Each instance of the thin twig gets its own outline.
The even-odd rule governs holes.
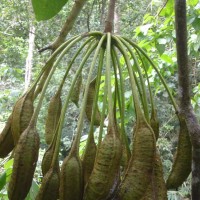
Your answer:
[[[59,35],[52,44],[49,45],[39,50],[40,53],[44,51],[49,49],[50,50],[54,51],[64,42],[66,37],[71,30],[84,5],[86,1],[87,0],[75,0],[75,2],[70,13],[67,18],[61,30]]]

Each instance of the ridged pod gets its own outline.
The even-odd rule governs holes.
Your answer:
[[[101,144],[101,146],[99,147],[93,170],[85,189],[84,196],[83,200],[102,200],[107,198],[110,194],[110,192],[113,188],[116,182],[116,177],[118,176],[120,165],[121,155],[122,149],[121,142],[118,136],[118,131],[115,124],[115,126],[109,126],[108,128],[108,132]]]
[[[178,145],[174,160],[173,164],[172,169],[166,183],[168,189],[175,189],[182,185],[182,183],[186,180],[189,175],[191,171],[192,153],[192,148],[191,144],[188,130],[185,119],[180,116],[179,117],[179,121],[180,125],[179,136]]]
[[[49,170],[50,169],[53,157],[55,147],[54,149],[54,145],[50,145],[46,151],[43,157],[41,166],[42,170],[43,178],[45,175]],[[58,171],[60,172],[59,166],[59,162],[58,160],[56,166]]]
[[[94,100],[95,94],[95,88],[96,82],[96,78],[92,80],[89,86],[89,89],[87,98],[86,111],[86,115],[89,121],[91,121],[92,113],[92,108]],[[101,115],[99,110],[97,106],[97,108],[94,122],[94,126],[95,125],[99,126],[101,121]]]
[[[12,151],[14,147],[14,143],[12,134],[11,129],[11,120],[12,116],[11,115],[8,119],[8,120],[5,126],[0,135],[0,158],[4,158]]]
[[[22,132],[28,127],[30,121],[34,111],[33,100],[33,91],[29,91],[20,98],[16,103],[13,110],[12,117],[11,128],[15,145],[16,145]]]
[[[79,98],[82,84],[82,73],[80,73],[80,75],[78,77],[74,86],[74,88],[70,97],[71,101],[78,107]]]
[[[35,169],[38,157],[39,145],[39,136],[34,125],[29,125],[27,128],[21,135],[15,150],[14,159],[13,169],[10,181],[8,187],[8,196],[10,200],[24,200],[28,193],[30,189],[32,182],[33,176]]]
[[[165,182],[163,176],[163,171],[162,164],[159,153],[157,151],[154,163],[154,167],[153,172],[151,179],[151,182],[148,187],[143,198],[140,200],[167,200],[167,190]]]
[[[152,112],[150,121],[150,125],[154,132],[156,140],[158,139],[159,135],[159,123],[157,115],[157,113],[154,109],[154,112]]]
[[[137,200],[141,198],[146,190],[150,182],[153,169],[153,163],[155,155],[155,148],[156,150],[155,141],[155,137],[153,131],[148,123],[144,120],[138,120],[135,128],[133,140],[133,149],[130,161],[120,186],[118,195],[118,199],[123,200]]]
[[[123,170],[127,168],[129,160],[128,153],[126,148],[124,144],[122,147],[122,156],[120,164],[121,167],[122,165],[123,169]]]
[[[59,119],[61,112],[62,107],[62,103],[60,95],[61,95],[60,90],[51,98],[51,99],[49,104],[47,118],[46,117],[45,130],[45,140],[47,144],[50,144],[53,138],[57,125],[59,121]]]
[[[72,153],[69,156],[64,159],[61,169],[61,174],[60,187],[59,192],[60,200],[80,200],[82,199],[83,191],[83,177],[82,164],[80,159],[78,155]]]
[[[41,186],[36,198],[36,200],[55,200],[59,199],[59,192],[60,178],[59,171],[55,168],[51,168],[45,175],[43,178]]]
[[[84,186],[86,185],[92,172],[94,165],[96,154],[97,149],[94,139],[94,137],[88,137],[88,139],[85,149],[83,156],[82,162],[83,166],[83,172],[84,182]]]
[[[127,168],[130,158],[130,151],[126,146],[125,138],[122,136],[121,135],[122,147],[122,156],[120,165],[123,167],[123,170]],[[126,135],[125,137],[127,137]]]
[[[112,187],[109,192],[109,195],[107,196],[105,200],[118,200],[114,198],[118,189],[121,179],[120,180],[121,172],[120,174],[121,169],[119,169],[119,170],[115,177],[114,183]]]

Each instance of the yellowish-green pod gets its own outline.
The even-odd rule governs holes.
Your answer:
[[[55,144],[54,146],[53,144],[49,146],[44,155],[42,161],[41,167],[42,169],[42,173],[44,177],[45,175],[49,170],[50,169],[53,158],[54,151],[55,149]],[[58,170],[59,171],[60,171],[59,168],[59,162],[57,159],[57,163],[56,166]]]
[[[74,88],[70,97],[71,101],[78,107],[79,98],[81,90],[82,82],[82,73],[80,73],[80,75],[78,77],[74,86]]]
[[[188,130],[185,119],[183,117],[179,116],[179,122],[180,128],[179,132],[178,145],[174,160],[173,164],[172,169],[166,183],[168,189],[175,189],[182,185],[189,175],[191,171],[192,153],[192,148],[191,144]]]
[[[54,168],[50,168],[48,172],[47,172],[43,178],[41,186],[36,198],[36,200],[55,200],[59,199],[59,193],[60,177],[59,172],[57,168],[53,167]]]
[[[32,183],[33,176],[37,162],[38,157],[39,145],[39,136],[34,125],[30,124],[27,128],[21,135],[19,140],[16,146],[14,157],[13,171],[12,172],[10,181],[8,187],[8,196],[10,200],[24,200],[28,193]]]
[[[62,103],[60,95],[61,95],[61,91],[59,89],[58,92],[51,98],[48,109],[48,112],[45,125],[45,139],[47,144],[51,144],[52,140],[53,140],[54,134],[56,130],[57,124],[58,126],[59,119],[61,112],[62,107]]]
[[[89,89],[87,97],[86,110],[85,109],[86,115],[89,121],[91,121],[92,113],[92,108],[95,95],[96,79],[95,77],[91,82],[89,86]],[[97,106],[97,108],[96,113],[94,121],[94,125],[95,125],[99,126],[101,121],[101,115],[99,110]]]
[[[4,158],[12,151],[14,147],[14,143],[11,129],[11,120],[12,116],[11,115],[8,119],[8,120],[5,126],[0,135],[0,158]]]
[[[130,161],[120,186],[119,193],[119,199],[121,200],[125,200],[140,199],[144,194],[150,182],[152,174],[155,151],[155,139],[153,131],[146,121],[138,121],[135,128],[133,142],[133,149]]]
[[[167,200],[167,190],[165,182],[164,177],[163,171],[162,164],[159,153],[157,152],[155,157],[154,164],[153,175],[152,173],[151,181],[146,191],[144,197],[140,200]]]
[[[85,149],[83,156],[82,162],[83,166],[83,172],[84,182],[84,186],[86,185],[92,172],[94,165],[96,154],[97,149],[94,139],[94,137],[89,137]]]
[[[126,148],[125,140],[123,136],[121,134],[122,148],[122,156],[120,165],[123,167],[123,170],[127,168],[130,158],[130,153],[129,149]]]
[[[82,164],[80,159],[78,155],[77,156],[74,152],[70,152],[72,153],[67,157],[64,160],[61,169],[61,176],[59,193],[60,197],[60,200],[80,200],[82,199],[83,191],[83,177]]]
[[[109,196],[118,175],[120,165],[121,155],[122,149],[121,142],[118,136],[118,131],[116,125],[112,126],[108,126],[108,132],[104,139],[103,140],[97,154],[95,161],[94,167],[91,175],[85,189],[84,196],[83,200],[100,200],[105,199]]]
[[[30,91],[23,95],[16,103],[13,110],[12,115],[11,129],[12,131],[14,142],[15,146],[16,145],[22,132],[27,128],[29,124],[34,111],[33,100],[33,92],[35,91],[31,90]]]

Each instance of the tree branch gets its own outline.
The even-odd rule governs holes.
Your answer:
[[[110,0],[109,5],[107,18],[105,22],[105,28],[104,32],[106,33],[107,32],[112,32],[113,28],[114,15],[115,7],[116,0]]]
[[[179,89],[180,109],[180,113],[185,117],[190,135],[191,139],[192,147],[192,200],[200,200],[200,126],[197,119],[191,104],[190,91],[189,72],[190,72],[188,63],[187,46],[187,35],[186,12],[186,0],[175,0],[175,13],[176,35],[177,57],[178,68],[179,84]]]
[[[190,105],[190,101],[189,84],[190,86],[189,79],[189,68],[188,64],[187,45],[187,36],[186,17],[186,2],[184,5],[184,0],[176,0],[175,8],[176,12],[175,12],[176,32],[176,42],[177,54],[177,58],[179,74],[179,94],[180,100],[181,106],[180,104],[181,109],[184,109]]]
[[[54,42],[50,45],[39,50],[39,52],[42,52],[48,49],[54,51],[64,42],[67,35],[70,31],[72,29],[73,25],[75,22],[78,16],[86,1],[87,0],[75,0],[75,2],[70,13],[67,18],[63,26],[59,35]]]

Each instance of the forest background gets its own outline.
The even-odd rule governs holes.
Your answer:
[[[3,129],[5,123],[12,110],[13,105],[22,93],[26,91],[31,82],[36,77],[51,53],[50,51],[39,52],[38,51],[52,43],[58,35],[74,2],[70,0],[57,15],[48,21],[36,21],[30,2],[26,0],[19,1],[15,0],[10,1],[2,0],[0,6],[0,94],[0,130]],[[174,1],[152,0],[136,1],[126,0],[118,0],[115,16],[115,32],[122,35],[126,36],[134,41],[147,52],[158,68],[165,79],[175,98],[178,96],[178,78],[176,60],[174,17]],[[160,125],[160,136],[157,144],[161,154],[165,176],[167,177],[173,162],[173,155],[176,149],[179,128],[174,109],[170,102],[167,94],[153,69],[149,68],[148,73],[155,97]],[[187,7],[188,47],[189,62],[192,70],[190,74],[192,90],[192,105],[199,121],[200,119],[200,62],[199,58],[200,44],[200,2],[197,0],[187,0]],[[103,31],[104,24],[107,11],[107,1],[103,0],[89,0],[84,6],[81,12],[67,38],[76,35],[93,30]],[[53,78],[44,101],[37,127],[41,136],[41,148],[37,171],[32,189],[27,199],[33,199],[38,190],[38,186],[41,182],[41,171],[39,167],[41,159],[46,147],[44,139],[44,123],[48,102],[56,90],[57,86],[56,81],[64,74],[58,73]],[[66,134],[63,134],[61,146],[61,159],[69,152],[73,131],[76,127],[78,115],[78,109],[74,104],[70,105],[71,113],[71,117],[68,122],[69,127]],[[5,184],[9,181],[9,174],[11,171],[12,161],[8,162],[0,160],[0,170],[1,174],[0,179],[0,197],[6,197],[6,188]],[[126,99],[126,107],[128,111],[125,121],[127,126],[127,132],[131,132],[134,110],[131,91],[127,91],[125,95]],[[190,176],[187,181],[180,187],[178,191],[169,191],[168,194],[169,199],[190,198]],[[84,147],[86,139],[83,135],[81,145]],[[7,171],[6,178],[3,173],[1,173]]]

